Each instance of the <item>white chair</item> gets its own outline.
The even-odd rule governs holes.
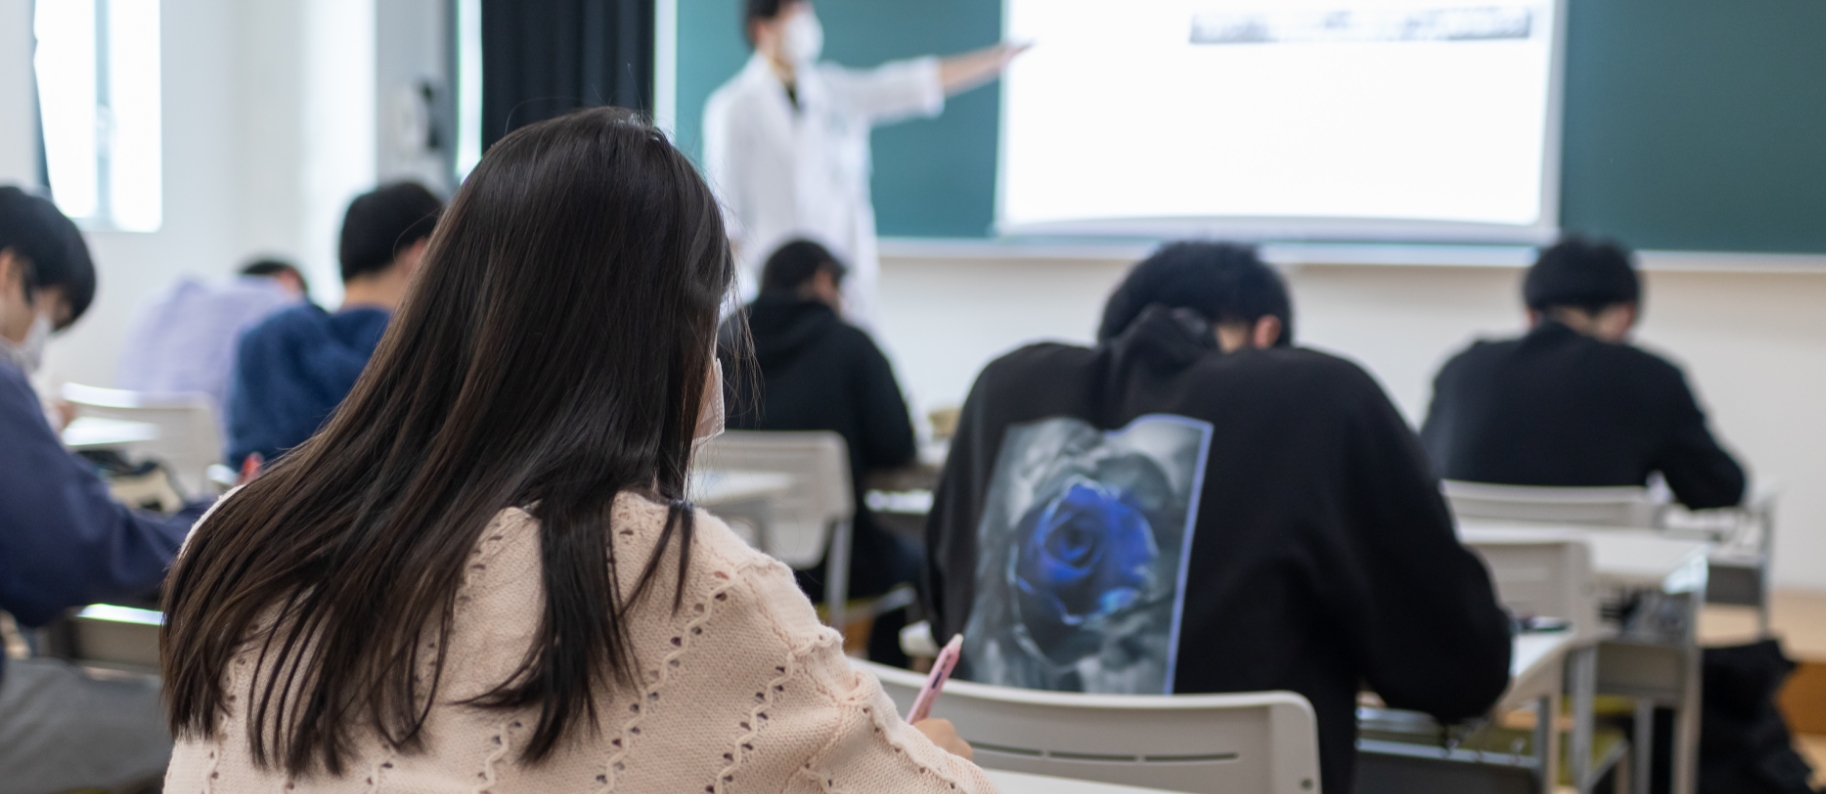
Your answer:
[[[1600,600],[1593,574],[1591,548],[1583,539],[1553,532],[1485,530],[1467,532],[1463,539],[1466,546],[1479,556],[1490,570],[1500,603],[1514,614],[1562,618],[1571,622],[1575,634],[1582,641],[1594,641],[1600,636]]]
[[[757,547],[796,569],[809,569],[828,557],[824,596],[831,626],[845,626],[852,524],[855,508],[851,485],[847,445],[839,434],[828,431],[728,431],[707,443],[694,462],[699,471],[766,472],[788,474],[792,485],[763,500],[761,508],[746,516],[740,504],[717,510],[746,518],[757,524]]]
[[[1488,522],[1610,528],[1653,528],[1675,536],[1699,538],[1719,545],[1711,555],[1707,603],[1755,607],[1761,633],[1769,631],[1769,569],[1773,551],[1775,491],[1765,486],[1750,494],[1742,507],[1694,512],[1657,500],[1650,489],[1637,487],[1548,487],[1503,485],[1445,480],[1441,486],[1459,522]]]
[[[187,496],[196,497],[210,492],[207,469],[221,460],[222,442],[211,399],[200,393],[158,395],[70,383],[63,387],[62,396],[76,407],[79,416],[144,423],[158,427],[157,439],[124,445],[127,450],[162,461],[170,467]]]
[[[1504,485],[1445,480],[1441,487],[1459,521],[1472,520],[1594,526],[1656,528],[1662,506],[1654,501],[1648,489],[1640,487],[1546,487]]]
[[[1024,690],[953,680],[938,699],[931,715],[954,722],[960,736],[973,746],[975,763],[985,768],[1199,794],[1312,794],[1320,790],[1316,720],[1309,702],[1299,694],[1281,691],[1214,695],[1118,696]],[[876,676],[903,715],[925,681],[921,674],[862,661],[851,664]]]

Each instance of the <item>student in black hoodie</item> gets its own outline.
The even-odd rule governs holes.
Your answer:
[[[1743,498],[1746,477],[1735,459],[1716,442],[1679,366],[1627,343],[1641,307],[1641,287],[1629,251],[1614,243],[1570,237],[1545,250],[1527,274],[1523,290],[1532,329],[1521,338],[1477,342],[1451,359],[1436,376],[1433,401],[1420,435],[1440,475],[1454,480],[1532,486],[1640,486],[1659,471],[1680,503],[1695,509],[1734,506]]]
[[[1456,540],[1450,516],[1415,436],[1370,375],[1346,360],[1292,346],[1292,317],[1285,285],[1249,248],[1213,243],[1176,243],[1136,266],[1107,303],[1096,348],[1047,343],[1024,347],[987,365],[967,399],[928,525],[928,588],[935,636],[966,635],[960,677],[1009,685],[1135,694],[1292,690],[1306,696],[1317,712],[1324,791],[1351,791],[1358,691],[1365,684],[1391,705],[1454,721],[1488,711],[1508,683],[1510,628],[1483,565]]]
[[[865,479],[869,472],[906,466],[915,459],[917,448],[908,410],[888,361],[866,332],[841,320],[842,285],[847,270],[823,245],[796,239],[779,248],[764,265],[759,297],[744,309],[752,338],[755,368],[753,399],[737,399],[745,390],[730,384],[728,427],[746,430],[833,430],[847,443],[855,508],[849,591],[854,598],[881,595],[897,585],[917,581],[921,559],[918,545],[877,525],[864,503]],[[900,657],[890,621],[881,624],[871,645],[871,659],[893,661]],[[813,598],[822,596],[823,565],[801,574],[800,583]],[[725,343],[718,348],[728,355],[736,346]],[[725,361],[731,373],[739,369]]]

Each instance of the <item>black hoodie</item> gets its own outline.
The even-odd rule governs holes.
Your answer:
[[[1511,648],[1509,626],[1483,565],[1455,539],[1452,521],[1417,439],[1372,378],[1350,361],[1292,347],[1220,353],[1208,325],[1189,311],[1151,307],[1118,338],[1094,349],[1057,344],[1030,345],[989,364],[970,392],[928,524],[928,584],[935,637],[964,632],[977,601],[979,576],[1015,578],[1024,560],[995,571],[997,550],[978,547],[990,534],[1001,454],[1048,420],[1066,416],[1110,436],[1147,415],[1166,415],[1182,425],[1209,428],[1200,479],[1191,507],[1190,550],[1184,554],[1181,616],[1175,618],[1178,644],[1170,686],[1177,693],[1293,690],[1313,703],[1318,720],[1324,790],[1350,792],[1355,750],[1357,692],[1366,684],[1389,704],[1456,721],[1488,710],[1506,686]],[[1080,491],[1089,498],[1121,490],[1094,484]],[[1103,516],[1121,515],[1130,499],[1124,494]],[[1048,638],[1029,631],[1020,640],[1035,646]],[[1095,520],[1074,528],[1096,534]],[[1133,603],[1125,594],[1108,602]]]
[[[768,292],[745,308],[758,371],[751,402],[742,392],[741,384],[730,382],[728,426],[746,430],[829,430],[839,433],[847,443],[856,506],[850,592],[856,596],[879,595],[901,581],[890,571],[907,566],[885,558],[893,549],[864,506],[864,482],[867,472],[904,466],[914,460],[917,449],[908,410],[887,359],[866,332],[842,321],[830,306],[789,293]],[[735,365],[725,360],[725,367],[735,372]]]

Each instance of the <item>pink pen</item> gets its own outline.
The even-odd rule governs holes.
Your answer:
[[[934,663],[927,680],[915,700],[907,718],[909,724],[918,722],[927,718],[935,701],[955,667],[960,655],[963,641],[962,634],[953,636],[941,651]]]

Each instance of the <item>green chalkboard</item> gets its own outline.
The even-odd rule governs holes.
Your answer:
[[[1826,252],[1826,3],[1819,0],[1572,0],[1567,45],[1562,201],[1562,226],[1613,234],[1639,247],[1672,250]]]
[[[1615,236],[1641,249],[1826,253],[1826,0],[1569,0],[1560,224],[1566,229]],[[880,231],[884,236],[986,237],[993,220],[998,96],[994,85],[952,99],[943,116],[879,129],[874,135],[874,194]],[[998,0],[817,0],[830,60],[861,67],[896,58],[985,47],[999,38],[1001,5]],[[741,0],[678,0],[678,135],[686,151],[699,152],[702,104],[749,56],[740,32]]]

